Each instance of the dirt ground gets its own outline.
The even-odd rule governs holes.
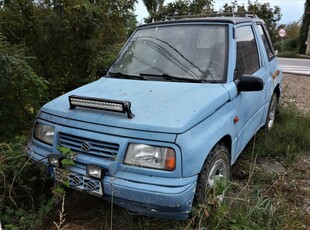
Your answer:
[[[289,74],[283,74],[283,92],[282,103],[292,103],[296,104],[296,106],[307,113],[309,113],[310,111],[310,76],[297,75]]]
[[[280,181],[281,187],[282,189],[286,187],[288,191],[298,196],[291,195],[293,197],[299,197],[299,199],[293,202],[296,205],[292,205],[291,211],[292,213],[300,211],[304,212],[305,218],[310,218],[310,152],[303,155],[300,155],[295,161],[292,166],[288,168],[283,173],[281,167],[278,173],[286,176],[282,177]],[[297,108],[309,115],[310,111],[310,76],[297,75],[291,74],[283,74],[283,93],[280,102],[285,105],[289,104],[293,104],[297,106]],[[278,167],[275,163],[269,167],[274,169]],[[303,226],[302,230],[304,229],[310,230],[310,226]]]

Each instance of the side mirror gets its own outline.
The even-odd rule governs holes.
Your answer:
[[[236,85],[239,92],[246,91],[259,91],[263,90],[264,86],[264,83],[262,79],[261,78],[249,75],[243,75],[240,79],[236,81]]]

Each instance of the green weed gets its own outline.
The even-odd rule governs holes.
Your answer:
[[[45,169],[41,167],[34,167],[30,161],[25,159],[25,154],[23,150],[24,137],[19,137],[14,140],[14,143],[0,143],[0,220],[5,229],[35,229],[42,224],[45,216],[53,207],[53,202],[49,195],[49,187],[50,181],[48,181]]]
[[[278,113],[276,118],[277,120],[273,129],[269,132],[260,131],[257,137],[257,141],[256,150],[257,154],[261,157],[284,158],[285,162],[289,163],[293,161],[297,155],[303,152],[310,152],[310,115],[299,112],[297,108],[292,106],[290,106],[285,108],[279,107]]]

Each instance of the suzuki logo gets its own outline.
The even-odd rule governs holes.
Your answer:
[[[81,150],[86,152],[90,150],[91,146],[88,142],[84,142],[84,144],[83,142],[80,148]]]

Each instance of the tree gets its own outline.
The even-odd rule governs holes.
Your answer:
[[[193,0],[189,5],[189,14],[194,15],[202,14],[211,10],[213,0]]]
[[[298,40],[299,38],[301,26],[300,26],[299,22],[294,22],[290,23],[286,25],[285,26],[286,34],[286,38],[291,39],[291,38],[296,39]]]
[[[233,3],[232,1],[230,6],[227,2],[223,7],[222,12],[226,14],[227,12],[227,14],[231,14],[235,12],[242,13],[247,11],[244,5],[244,4],[240,6],[239,4],[238,6],[237,0],[234,1]]]
[[[272,39],[274,40],[275,38],[275,33],[277,26],[277,22],[280,21],[281,17],[282,17],[281,10],[279,6],[275,6],[274,8],[271,8],[269,3],[259,3],[258,0],[256,0],[253,4],[250,0],[249,2],[248,9],[249,12],[253,12],[253,14],[257,15],[257,16],[265,21],[267,28],[268,29]]]
[[[299,51],[301,54],[305,54],[306,50],[306,44],[308,33],[308,31],[310,23],[310,0],[306,0],[305,5],[305,12],[303,16],[302,21],[300,33],[300,46]]]
[[[26,54],[37,58],[27,60],[36,73],[50,82],[50,86],[51,98],[56,96],[93,80],[96,76],[97,70],[110,65],[112,58],[107,61],[101,58],[105,56],[115,56],[118,52],[114,48],[124,43],[127,38],[128,34],[132,32],[136,24],[135,16],[133,13],[134,5],[138,0],[92,0],[88,1],[80,0],[55,0],[51,1],[43,0],[36,1],[32,0],[20,0],[18,1],[7,1],[2,9],[0,9],[0,30],[7,38],[9,44],[23,44],[27,47]]]
[[[276,33],[276,28],[277,22],[281,20],[282,15],[281,14],[281,10],[279,6],[275,6],[274,8],[271,8],[269,3],[261,3],[257,0],[253,2],[249,0],[246,8],[244,5],[239,5],[238,6],[237,1],[232,2],[231,5],[225,4],[223,7],[222,11],[225,13],[231,13],[234,8],[234,13],[239,14],[249,13],[257,15],[260,18],[264,20],[269,31],[269,33],[272,39],[275,40],[276,36],[275,31]]]
[[[47,87],[47,82],[42,78],[36,75],[27,61],[30,57],[25,56],[26,50],[23,46],[13,46],[9,44],[4,36],[0,32],[0,137],[10,137],[17,133],[21,133],[25,126],[29,128],[35,115],[46,92]]]
[[[158,21],[160,20],[163,8],[164,0],[143,0],[144,5],[145,5],[147,10],[149,14],[149,17],[145,19],[145,22],[149,23],[150,22]]]
[[[0,118],[4,121],[0,128],[0,136],[7,131],[15,132],[26,123],[32,122],[35,111],[47,100],[96,79],[98,70],[111,65],[120,48],[136,25],[136,17],[133,12],[136,0],[17,0],[0,0],[0,32],[1,36],[0,65],[0,111]],[[12,118],[12,123],[4,119]]]
[[[177,1],[169,3],[168,4],[168,5],[164,7],[163,12],[162,10],[163,13],[160,18],[162,21],[165,17],[170,16],[175,16],[196,15],[203,14],[206,12],[211,10],[213,0],[195,0],[191,1],[187,0],[177,0]]]

